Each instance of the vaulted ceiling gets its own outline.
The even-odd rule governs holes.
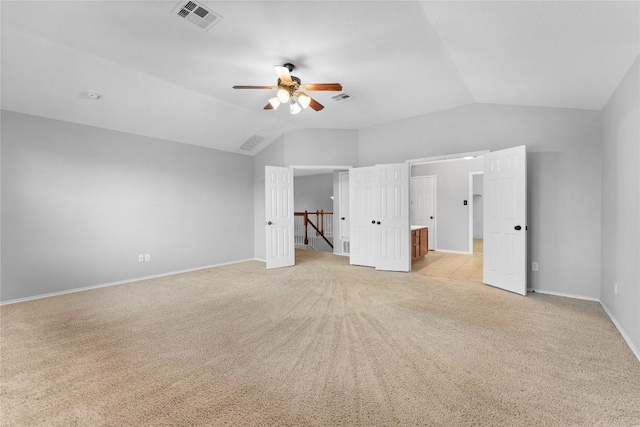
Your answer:
[[[178,1],[1,1],[1,101],[3,109],[246,154],[254,154],[284,132],[308,128],[358,129],[473,103],[489,103],[601,110],[639,54],[639,1],[603,2],[534,1],[530,2],[304,1],[197,1],[223,18],[206,31],[177,15]],[[277,78],[273,66],[287,62],[297,65],[293,73],[305,82],[340,82],[351,98],[340,103],[331,98],[336,92],[311,92],[326,107],[318,113],[309,109],[291,116],[286,109],[262,110],[273,91],[232,89],[232,85],[275,85]],[[255,134],[265,138],[264,143],[248,153],[238,148]],[[102,97],[95,102],[86,96],[86,90],[98,90]]]

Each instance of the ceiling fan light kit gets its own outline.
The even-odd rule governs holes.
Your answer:
[[[290,114],[297,114],[304,109],[310,107],[317,112],[321,110],[325,107],[302,91],[341,91],[343,86],[339,83],[319,83],[303,84],[299,78],[290,74],[295,67],[290,63],[286,63],[282,66],[274,66],[275,70],[279,77],[275,86],[263,86],[249,85],[233,86],[234,89],[261,89],[276,90],[276,96],[269,99],[267,105],[263,108],[266,110],[276,110],[280,104],[290,103]]]
[[[290,97],[290,95],[288,91],[284,89],[279,89],[277,92],[277,99],[282,103],[286,103],[289,101]]]
[[[291,98],[290,107],[290,113],[293,114],[297,114],[301,112],[302,110],[301,106],[298,103],[294,97]]]

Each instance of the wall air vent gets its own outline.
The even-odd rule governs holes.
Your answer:
[[[171,13],[174,13],[178,16],[196,25],[205,31],[207,31],[221,20],[222,16],[212,11],[206,7],[190,0],[181,0],[173,9]]]
[[[339,102],[349,101],[353,99],[353,97],[349,94],[345,92],[341,92],[343,93],[340,93],[331,97],[334,101]]]
[[[342,253],[345,254],[350,254],[350,242],[345,240],[343,240],[342,243]]]
[[[242,150],[250,151],[254,149],[254,148],[265,140],[265,137],[258,135],[253,135],[245,142],[239,147]]]

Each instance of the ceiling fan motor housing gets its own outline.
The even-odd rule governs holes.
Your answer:
[[[291,95],[296,91],[298,90],[300,85],[301,85],[301,79],[295,76],[291,76],[291,82],[283,82],[279,77],[277,84],[278,87],[287,90],[290,94]]]

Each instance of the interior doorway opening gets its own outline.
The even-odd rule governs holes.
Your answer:
[[[308,250],[348,256],[348,205],[345,210],[345,199],[348,204],[348,194],[344,194],[344,186],[346,182],[348,192],[348,181],[343,182],[344,176],[348,177],[348,170],[351,166],[291,166],[294,174],[294,228],[295,248],[301,250]]]

